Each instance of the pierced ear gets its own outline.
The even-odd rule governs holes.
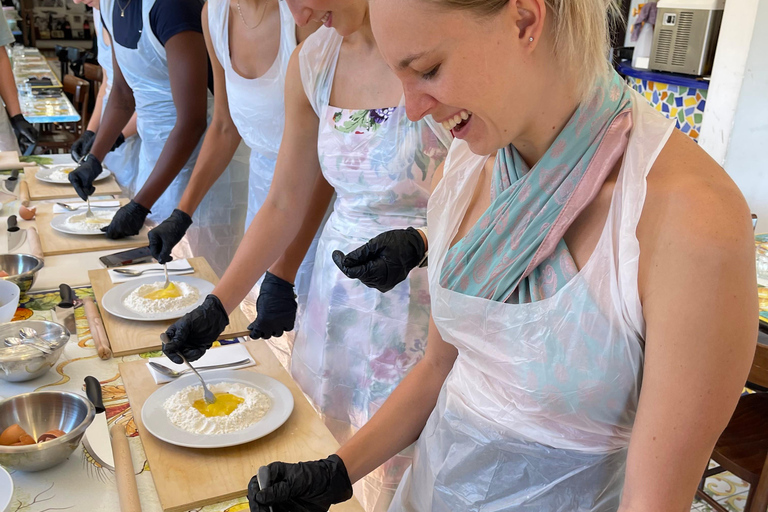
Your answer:
[[[517,19],[516,24],[519,30],[519,38],[530,44],[539,39],[543,26],[546,13],[546,5],[544,0],[515,0],[514,3],[516,9]]]

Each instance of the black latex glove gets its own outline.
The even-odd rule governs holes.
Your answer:
[[[414,228],[410,228],[387,231],[375,237],[365,244],[346,255],[339,251],[334,251],[332,255],[333,260],[342,272],[349,278],[358,279],[368,287],[377,289],[381,292],[387,292],[406,279],[409,272],[420,264],[426,253],[426,248],[420,232]]]
[[[228,315],[221,302],[215,295],[209,294],[201,305],[178,320],[166,330],[162,350],[167,357],[177,364],[183,364],[183,360],[179,356],[179,352],[189,361],[194,361],[200,358],[213,344],[229,323]]]
[[[113,151],[120,147],[125,141],[126,139],[125,137],[121,132],[110,150],[111,151]]]
[[[92,155],[88,154],[82,161],[78,167],[68,175],[68,179],[81,199],[85,200],[96,191],[93,182],[102,172],[102,165],[100,161]]]
[[[257,318],[249,325],[250,337],[256,339],[262,338],[267,339],[278,336],[282,336],[284,332],[293,330],[295,322],[297,307],[296,297],[293,284],[278,277],[267,271],[260,288],[259,296],[257,300]]]
[[[152,212],[143,206],[132,200],[129,203],[121,207],[116,213],[108,226],[101,228],[101,231],[105,233],[107,238],[116,239],[137,235],[143,226],[147,215]]]
[[[75,162],[79,162],[83,157],[89,153],[94,142],[96,133],[87,129],[72,146],[71,151],[71,156]]]
[[[150,230],[148,236],[151,255],[161,264],[167,263],[173,260],[171,253],[172,249],[177,245],[193,222],[190,216],[179,209],[175,209],[170,216],[154,229]]]
[[[38,130],[30,123],[26,120],[22,114],[18,114],[10,118],[11,125],[19,142],[25,142],[28,144],[34,144],[38,141],[39,134]]]
[[[349,500],[353,494],[352,485],[343,461],[335,454],[325,459],[294,464],[275,462],[267,465],[269,477],[267,482],[261,481],[265,488],[261,490],[255,475],[251,480],[248,487],[248,498],[251,512],[270,512],[270,506],[273,512],[323,512],[328,510],[331,505]]]

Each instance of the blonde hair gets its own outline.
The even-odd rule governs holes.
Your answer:
[[[560,64],[579,74],[577,78],[581,95],[588,95],[597,81],[608,74],[611,68],[609,58],[610,34],[613,24],[622,22],[616,0],[544,0],[552,20],[555,57]],[[502,10],[511,0],[423,0],[449,9],[464,10],[480,16],[492,16]]]

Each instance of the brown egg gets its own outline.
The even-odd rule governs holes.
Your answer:
[[[4,430],[0,436],[0,445],[9,446],[19,442],[21,437],[28,434],[17,424],[13,424]]]
[[[19,209],[19,215],[22,219],[27,220],[31,220],[35,218],[36,212],[36,207],[29,208],[22,205]]]
[[[31,436],[27,434],[23,435],[22,435],[18,443],[15,443],[14,446],[19,445],[32,445],[36,444],[36,443],[35,439]]]

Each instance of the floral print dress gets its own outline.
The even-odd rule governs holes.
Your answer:
[[[425,121],[415,122],[408,121],[404,106],[366,110],[337,109],[327,103],[341,39],[334,30],[321,28],[305,42],[300,59],[305,90],[319,117],[318,155],[324,177],[335,188],[336,197],[333,209],[319,240],[305,314],[299,326],[292,357],[292,375],[310,398],[339,442],[343,443],[370,419],[408,372],[424,355],[430,311],[426,269],[414,269],[406,280],[385,294],[346,277],[333,263],[331,255],[334,250],[349,252],[386,230],[426,226],[426,208],[433,174],[448,152],[444,143]],[[401,477],[410,462],[410,456],[398,455],[357,485],[354,494],[368,511],[386,510]]]

